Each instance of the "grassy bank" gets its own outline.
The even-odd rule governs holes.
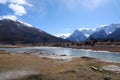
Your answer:
[[[106,65],[116,65],[120,67],[120,64],[118,63],[110,63],[99,61],[95,59],[87,58],[80,58],[72,59],[71,61],[67,62],[66,62],[62,60],[57,60],[46,58],[41,58],[36,56],[26,55],[16,55],[8,54],[4,52],[0,52],[0,72],[5,72],[15,70],[31,70],[37,73],[37,74],[30,75],[21,77],[18,79],[12,79],[15,80],[105,80],[105,78],[109,78],[111,80],[119,80],[120,78],[119,73],[112,71],[110,71],[102,70],[102,67]],[[93,66],[96,68],[98,68],[98,70],[95,70],[90,67]]]

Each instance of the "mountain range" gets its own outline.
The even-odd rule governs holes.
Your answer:
[[[84,41],[93,39],[96,40],[113,40],[120,41],[120,24],[112,24],[105,26],[99,27],[93,30],[94,29],[82,28],[78,29],[74,31],[71,35],[69,34],[64,34],[60,35],[60,34],[56,37],[42,30],[36,28],[32,26],[27,23],[21,22],[23,21],[15,20],[7,19],[3,19],[1,20],[0,21],[0,43],[62,43],[71,41],[76,42],[84,42]]]
[[[50,34],[49,34],[46,32],[36,28],[28,24],[17,20],[15,21],[16,20],[7,19],[4,19],[0,20],[0,43],[14,43],[12,42],[17,43],[50,43],[55,42],[53,43],[58,42],[66,42],[68,41],[60,38],[58,38],[56,37]]]
[[[113,33],[108,35],[107,38],[109,40],[111,40],[120,41],[120,28],[119,28],[117,29],[113,32]]]
[[[119,40],[120,40],[119,36],[120,38],[119,34],[120,36],[120,24],[109,24],[111,25],[101,27],[96,29],[96,31],[92,34],[89,36],[87,40],[93,39],[98,40],[116,40],[114,41]]]
[[[109,24],[111,25],[107,25],[100,27],[99,27],[93,30],[94,29],[83,28],[75,30],[70,36],[65,39],[76,42],[84,42],[84,41],[93,39],[96,40],[120,40],[120,24]]]

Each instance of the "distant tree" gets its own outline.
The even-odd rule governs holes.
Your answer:
[[[75,43],[76,42],[72,42],[71,45],[73,46]]]
[[[66,44],[67,48],[69,45],[67,42]]]

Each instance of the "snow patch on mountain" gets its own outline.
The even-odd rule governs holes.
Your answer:
[[[91,30],[88,28],[80,28],[77,30],[81,31],[86,30]]]
[[[24,25],[30,27],[34,27],[32,25],[25,22],[23,22],[19,20],[16,20],[19,22]]]
[[[13,21],[17,23],[15,24],[19,26],[21,24],[28,27],[34,27],[32,25],[22,21],[15,19],[7,17],[2,17],[4,18],[0,18],[0,20],[4,20]]]
[[[120,28],[120,24],[112,24],[108,25],[104,24],[106,25],[99,25],[101,26],[97,25],[97,28],[93,29],[87,28],[80,28],[76,30],[68,37],[67,38],[63,35],[57,35],[57,37],[59,37],[70,40],[71,41],[77,42],[84,41],[91,39],[99,39],[97,40],[102,39],[100,40],[105,39],[106,39],[107,36],[113,33],[118,29]],[[119,32],[118,30],[117,33]]]
[[[69,42],[69,41],[58,38],[48,33],[34,27],[29,27],[28,25],[24,24],[22,23],[24,22],[15,21],[8,19],[2,19],[4,20],[0,20],[0,25],[1,23],[0,28],[0,41],[3,42],[7,43],[11,42],[18,43],[23,43],[21,44],[25,43],[29,44],[34,43],[48,43],[52,42],[50,43],[55,42]],[[3,35],[4,34],[6,35]]]
[[[64,33],[66,34],[57,34],[54,36],[65,39],[67,38],[72,34],[68,33]]]
[[[103,29],[98,31],[97,31],[90,35],[88,39],[88,40],[91,39],[101,40],[106,38],[107,34]]]
[[[79,30],[75,30],[67,39],[71,41],[77,42],[84,41],[85,41],[87,37],[80,31]]]
[[[15,21],[17,20],[17,17],[13,15],[7,15],[5,16],[0,16],[0,20],[7,19],[9,19]]]
[[[79,28],[78,30],[82,33],[87,37],[89,37],[95,30],[96,29],[84,28]]]
[[[120,28],[120,24],[112,24],[110,25],[102,25],[95,30],[97,31],[104,30],[107,34],[108,35],[112,33],[118,28]]]

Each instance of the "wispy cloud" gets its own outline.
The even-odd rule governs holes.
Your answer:
[[[64,5],[70,9],[75,9],[76,8],[80,9],[81,8],[85,8],[90,10],[94,10],[100,7],[109,1],[110,0],[61,0],[61,1]]]
[[[81,0],[81,5],[86,8],[92,10],[94,10],[102,6],[106,3],[107,3],[108,0]]]
[[[38,13],[41,15],[45,15],[49,13],[47,12],[50,11],[50,7],[51,7],[57,11],[60,12],[58,11],[64,8],[68,10],[68,11],[72,11],[77,10],[77,11],[84,10],[95,11],[96,10],[107,3],[109,0],[37,0],[33,1],[31,0],[31,1],[34,6],[33,13],[37,12]]]

